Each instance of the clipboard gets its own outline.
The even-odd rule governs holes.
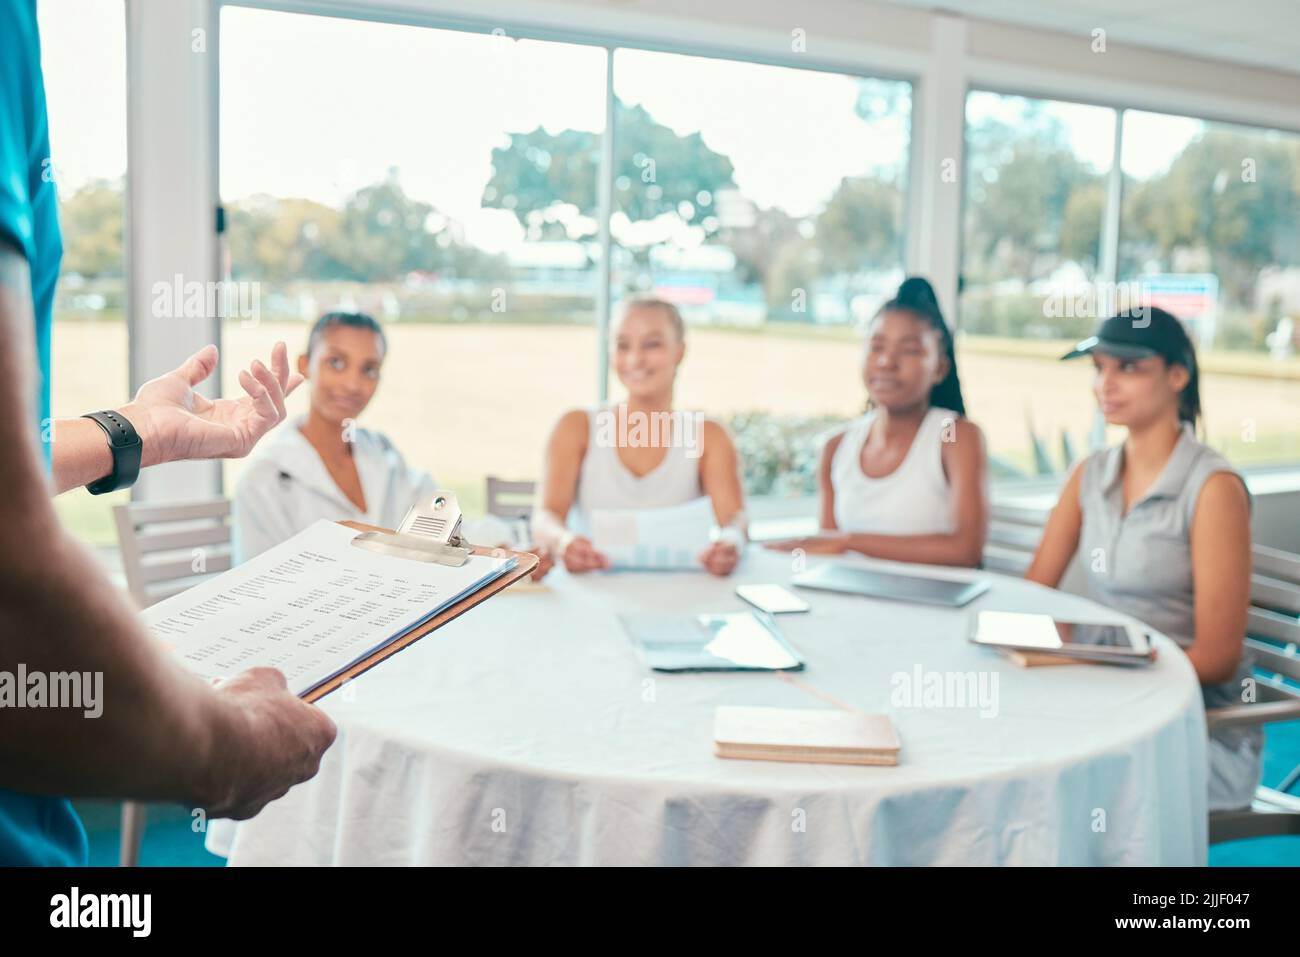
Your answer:
[[[435,539],[423,546],[410,542],[408,534],[353,521],[339,521],[340,525],[365,533],[374,533],[372,540],[397,542],[399,548],[427,548],[433,557],[425,559],[447,564],[461,564],[469,554],[497,557],[514,557],[517,562],[515,567],[467,597],[455,603],[301,696],[304,701],[311,704],[484,601],[530,575],[539,564],[538,555],[501,548],[474,546],[459,539],[459,510],[456,508],[456,522]],[[404,530],[421,520],[418,504],[408,514],[401,526]],[[445,557],[449,549],[464,551],[460,561]],[[452,494],[450,507],[455,508],[455,500]]]

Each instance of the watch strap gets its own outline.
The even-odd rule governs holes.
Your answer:
[[[93,420],[105,433],[112,456],[112,469],[108,475],[85,486],[91,494],[97,495],[134,485],[139,473],[142,454],[142,441],[132,424],[121,413],[110,410],[86,413],[83,417]]]

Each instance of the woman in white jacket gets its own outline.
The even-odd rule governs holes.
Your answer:
[[[357,521],[394,528],[414,503],[438,488],[430,474],[409,468],[388,437],[355,424],[377,389],[387,341],[379,324],[368,315],[336,312],[323,315],[312,328],[306,353],[298,358],[298,370],[310,383],[309,413],[285,424],[273,442],[264,445],[238,482],[233,505],[234,559],[242,562],[285,540],[321,519]]]

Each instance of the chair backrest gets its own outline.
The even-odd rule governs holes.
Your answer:
[[[1293,721],[1300,713],[1300,556],[1257,544],[1252,550],[1252,570],[1245,650],[1251,656],[1254,675],[1254,702],[1207,711],[1209,727],[1258,727],[1275,721]],[[1263,836],[1300,835],[1300,800],[1287,793],[1300,770],[1297,766],[1277,788],[1258,786],[1251,807],[1210,813],[1209,836],[1211,844]]]
[[[989,531],[983,558],[985,568],[1002,573],[1020,576],[1028,569],[1041,538],[1047,515],[1046,511],[1030,507],[1001,504],[993,504],[990,509]]]
[[[179,593],[211,576],[229,569],[232,563],[231,550],[230,499],[220,498],[168,504],[128,504],[115,507],[114,512],[122,561],[128,587],[135,601],[142,608]]]
[[[1254,668],[1258,676],[1258,701],[1294,700],[1300,696],[1300,621],[1300,556],[1257,544],[1253,549],[1253,566],[1251,582],[1251,604],[1247,614],[1247,648],[1253,656]]]
[[[1253,565],[1251,587],[1251,605],[1255,607],[1277,611],[1293,616],[1300,616],[1300,556],[1277,549],[1256,544],[1252,550]]]
[[[486,480],[487,485],[486,506],[486,513],[507,519],[528,519],[533,511],[537,483],[533,481],[518,481],[504,480],[495,476],[488,476]]]

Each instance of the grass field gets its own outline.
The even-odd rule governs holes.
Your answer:
[[[484,476],[536,478],[548,429],[565,409],[590,405],[596,394],[595,330],[587,325],[392,324],[388,327],[391,346],[381,387],[361,424],[389,433],[408,459],[458,491],[471,511],[482,510]],[[854,416],[863,408],[859,340],[846,333],[809,332],[798,328],[760,331],[693,327],[679,381],[677,404],[719,416],[755,409],[781,414]],[[1085,450],[1093,413],[1088,362],[1058,363],[1062,344],[968,337],[959,342],[959,365],[970,416],[985,430],[991,452],[1028,468],[1033,460],[1026,421],[1050,441],[1052,454],[1059,457],[1061,431],[1069,431],[1077,450]],[[1300,361],[1277,364],[1265,356],[1206,355],[1202,389],[1208,439],[1239,465],[1300,459]],[[54,326],[54,413],[72,415],[122,402],[127,396],[127,341],[122,323],[60,319]],[[265,359],[277,338],[288,341],[292,354],[303,346],[305,324],[268,322],[248,328],[230,322],[223,332],[225,394],[238,394],[237,369],[254,356]],[[66,521],[87,541],[113,541],[107,502],[76,490],[58,500]],[[226,463],[228,492],[245,463]],[[306,409],[305,393],[290,398],[291,412]]]

